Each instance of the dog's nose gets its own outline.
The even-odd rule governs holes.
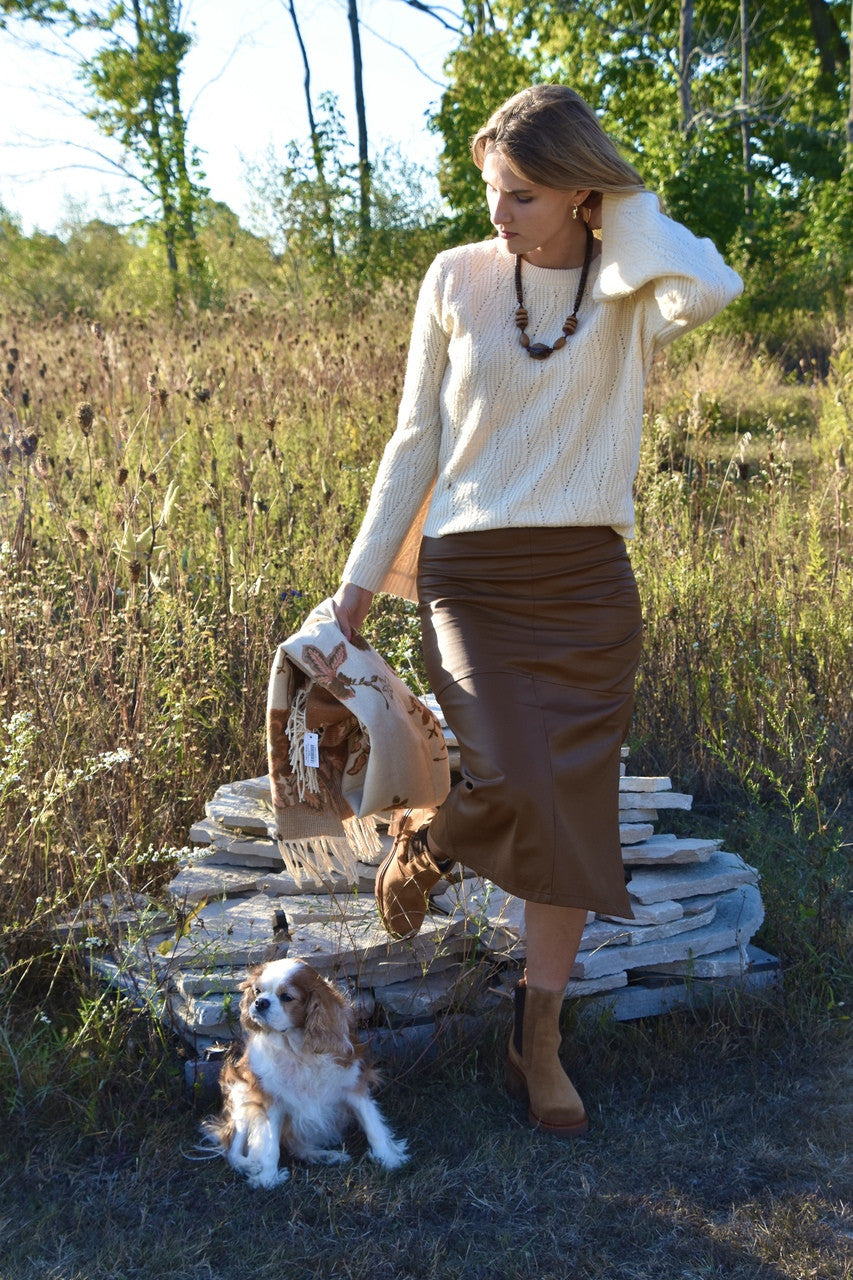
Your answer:
[[[254,1009],[260,1013],[264,1012],[270,1007],[270,999],[265,996],[260,996],[255,999],[254,1004]]]

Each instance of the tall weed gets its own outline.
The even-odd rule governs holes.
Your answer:
[[[0,950],[5,965],[2,1026],[40,1053],[52,1038],[33,1022],[32,983],[48,993],[44,1016],[92,1028],[85,948],[77,933],[56,933],[68,914],[138,892],[158,896],[192,824],[219,783],[265,770],[263,726],[267,676],[273,649],[311,606],[333,590],[358,524],[401,391],[411,297],[389,287],[346,315],[337,303],[299,301],[272,314],[245,304],[179,324],[127,315],[111,325],[1,317],[0,341],[5,367],[0,408]],[[638,537],[633,554],[645,603],[647,634],[633,737],[635,767],[669,773],[701,799],[782,814],[797,873],[780,880],[769,855],[763,867],[768,900],[777,882],[799,895],[795,946],[824,956],[838,946],[839,845],[835,809],[847,801],[853,729],[849,690],[853,637],[848,475],[842,458],[820,445],[819,416],[835,384],[792,383],[763,361],[718,338],[717,357],[694,348],[656,370],[638,485]],[[413,685],[423,685],[416,619],[410,607],[382,599],[372,615],[370,635]],[[781,912],[772,923],[781,947],[787,924]],[[19,1090],[13,1058],[8,1088]]]

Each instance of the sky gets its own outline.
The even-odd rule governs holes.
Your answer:
[[[308,139],[303,66],[286,0],[185,0],[185,24],[197,41],[185,59],[181,90],[189,121],[189,139],[202,153],[202,162],[212,197],[225,202],[245,220],[248,216],[247,164],[261,159],[272,145],[282,150],[291,139]],[[48,53],[34,46],[46,39],[36,28],[29,28],[25,42],[16,33],[0,31],[0,203],[20,221],[25,232],[56,230],[68,215],[121,220],[116,200],[128,183],[95,152],[106,153],[111,145],[67,101],[80,95],[69,58],[60,51]],[[392,142],[409,158],[433,168],[440,142],[426,127],[427,116],[436,108],[445,82],[441,66],[458,39],[435,19],[400,0],[359,0],[368,136],[373,154]],[[336,92],[352,139],[356,137],[352,55],[345,0],[294,0],[311,68],[311,94],[316,108],[320,92]]]

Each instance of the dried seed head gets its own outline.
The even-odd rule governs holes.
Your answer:
[[[158,396],[159,402],[161,407],[164,407],[167,401],[169,392],[164,388],[158,388]]]
[[[125,484],[128,478],[129,473],[127,468],[123,467],[118,469],[117,478],[117,482],[120,486]]]
[[[88,540],[88,532],[83,526],[73,524],[69,526],[69,533],[72,540],[77,543],[85,544]]]
[[[35,472],[39,479],[44,480],[50,475],[50,466],[48,457],[43,453],[39,453],[36,457],[34,465]]]
[[[16,440],[16,444],[19,450],[24,457],[31,457],[36,451],[38,445],[39,437],[36,433],[20,434]]]
[[[86,438],[90,434],[94,419],[94,412],[91,405],[87,401],[83,401],[78,404],[76,411],[76,419],[82,433]]]
[[[128,570],[131,581],[135,583],[139,581],[141,576],[142,568],[141,562],[137,560],[133,560],[129,563]]]
[[[155,372],[149,372],[147,379],[147,387],[149,394],[153,396],[157,393],[157,376]]]
[[[92,335],[100,341],[103,337],[103,332],[102,325],[98,322],[93,322],[90,327]]]

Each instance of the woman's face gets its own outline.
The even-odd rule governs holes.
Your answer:
[[[512,254],[524,255],[526,260],[543,267],[560,267],[575,266],[579,246],[582,255],[585,237],[582,221],[573,219],[573,208],[587,197],[589,190],[565,191],[540,185],[518,175],[499,151],[492,150],[485,156],[482,173],[486,188],[490,218],[500,238]]]

